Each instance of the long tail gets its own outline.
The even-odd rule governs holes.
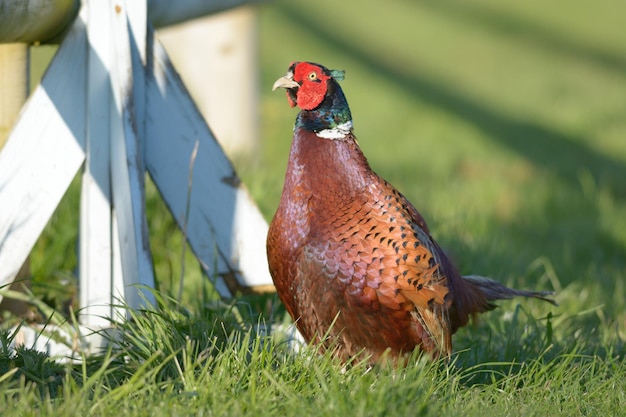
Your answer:
[[[556,294],[551,291],[531,291],[514,289],[507,287],[499,282],[489,278],[475,275],[471,275],[469,276],[463,276],[464,280],[468,281],[471,285],[480,291],[486,298],[488,302],[503,299],[511,299],[518,296],[536,298],[550,303],[556,306],[558,306],[557,302],[551,298],[547,298]]]

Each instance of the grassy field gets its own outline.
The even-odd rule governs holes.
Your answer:
[[[5,415],[114,415],[118,416],[225,415],[474,415],[620,415],[626,407],[626,33],[622,28],[626,5],[612,0],[601,0],[592,4],[567,0],[512,2],[489,0],[360,1],[272,2],[261,7],[260,48],[262,151],[257,159],[235,161],[239,172],[268,220],[278,204],[296,110],[290,109],[284,95],[269,88],[293,60],[310,60],[347,72],[343,87],[351,107],[358,139],[373,168],[403,192],[425,216],[435,238],[453,256],[462,272],[488,275],[516,287],[557,290],[558,307],[527,301],[510,301],[455,336],[452,362],[439,364],[414,357],[404,369],[368,368],[361,364],[343,371],[330,357],[290,353],[283,338],[256,335],[257,320],[283,321],[283,313],[264,314],[276,298],[243,298],[233,305],[217,305],[191,256],[186,259],[188,275],[182,302],[167,297],[179,286],[181,239],[152,187],[149,191],[149,221],[163,308],[137,319],[125,328],[119,350],[74,367],[56,364],[30,350],[8,354],[9,332],[0,333],[0,414]],[[75,268],[76,231],[71,227],[78,203],[77,187],[73,187],[31,256],[35,293],[57,307],[68,298]]]

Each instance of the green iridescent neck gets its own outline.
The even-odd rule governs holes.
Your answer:
[[[350,110],[346,99],[340,86],[333,78],[328,81],[328,91],[323,101],[319,106],[312,110],[301,110],[296,119],[295,128],[303,128],[310,131],[317,132],[337,128],[341,126],[346,126],[352,119]]]

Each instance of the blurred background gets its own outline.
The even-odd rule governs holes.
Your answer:
[[[296,110],[289,107],[284,92],[271,92],[271,85],[296,60],[312,61],[347,72],[342,85],[352,111],[357,138],[373,169],[403,192],[425,217],[435,238],[450,253],[462,272],[491,276],[513,286],[556,290],[561,307],[554,311],[562,321],[580,317],[574,329],[590,337],[598,326],[614,329],[622,340],[626,339],[626,31],[624,27],[626,3],[615,0],[581,1],[420,0],[283,2],[268,1],[244,12],[245,28],[205,29],[217,33],[247,33],[243,38],[257,46],[251,59],[238,64],[245,67],[245,85],[253,90],[253,102],[238,102],[242,109],[253,106],[251,119],[240,119],[221,127],[209,120],[265,216],[270,221],[280,197]],[[30,257],[35,290],[52,303],[67,301],[76,266],[76,231],[67,227],[77,225],[78,189],[73,186]],[[182,238],[154,188],[150,186],[148,204],[151,239],[157,277],[162,289],[176,288],[180,270]],[[190,75],[194,62],[176,62],[176,37],[171,28],[160,34],[184,77],[200,79],[200,86],[187,85],[205,112],[233,100],[231,82],[217,73],[206,73],[206,85],[222,84],[222,88],[212,87],[214,104],[202,104],[202,74]],[[191,305],[204,278],[188,250],[184,300]],[[34,83],[41,74],[53,48],[33,48],[32,70]],[[230,49],[203,39],[193,47],[196,56],[203,56],[202,46]],[[232,137],[250,136],[243,148],[232,144]],[[203,20],[216,25],[214,16]]]
[[[283,93],[270,94],[270,85],[295,60],[308,60],[347,71],[342,85],[351,107],[357,137],[374,170],[400,189],[426,218],[433,235],[458,263],[462,272],[484,274],[520,287],[556,289],[561,307],[553,311],[563,318],[572,313],[583,320],[572,331],[592,336],[601,324],[617,329],[623,340],[626,336],[626,56],[625,3],[611,0],[591,3],[581,1],[411,0],[363,1],[273,2],[262,9],[260,22],[262,168],[250,176],[244,164],[240,170],[268,219],[277,205],[295,110],[289,110]]]

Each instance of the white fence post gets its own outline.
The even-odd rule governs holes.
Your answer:
[[[129,286],[135,285],[154,286],[154,275],[148,237],[147,221],[145,216],[144,155],[142,142],[145,134],[145,85],[144,70],[146,55],[147,12],[145,0],[109,0],[111,24],[105,35],[112,36],[114,48],[111,70],[111,85],[113,97],[110,122],[111,166],[112,195],[114,211],[114,220],[119,237],[119,255],[123,276],[123,285],[115,280],[116,289],[114,295],[119,297],[123,295],[128,305],[134,308],[142,304],[140,293],[149,301],[153,301],[152,294],[136,288],[129,290]],[[91,1],[88,7],[93,7],[97,1]]]
[[[85,102],[85,78],[86,42],[83,21],[79,19],[59,49],[40,85],[36,88],[23,109],[5,145],[0,152],[0,240],[0,286],[12,281],[84,160]]]
[[[222,146],[229,155],[255,155],[259,145],[258,72],[249,70],[257,66],[258,20],[258,6],[245,6],[181,24],[160,29],[158,35],[185,83],[190,89],[192,95],[202,114]]]
[[[161,46],[154,38],[147,24],[146,1],[122,0],[115,1],[87,0],[43,78],[22,112],[0,157],[0,285],[11,282],[76,173],[84,163],[80,229],[80,267],[81,303],[85,310],[81,320],[93,327],[101,327],[117,315],[110,307],[119,294],[133,309],[140,305],[139,291],[132,284],[152,286],[153,276],[146,226],[143,176],[149,172],[178,223],[188,214],[188,241],[208,276],[216,280],[216,287],[222,296],[231,296],[238,289],[251,287],[264,290],[272,288],[265,256],[265,240],[267,225],[207,125],[203,120]],[[194,186],[188,190],[189,156],[197,145],[198,151],[193,170]],[[228,4],[226,0],[210,3],[188,0],[179,4],[205,8]],[[65,5],[70,0],[56,0]],[[151,4],[166,4],[153,0]]]

